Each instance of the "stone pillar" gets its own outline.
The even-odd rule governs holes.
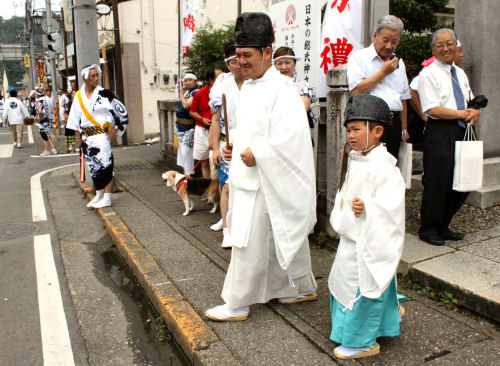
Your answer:
[[[482,110],[481,117],[476,126],[479,138],[484,141],[484,164],[483,189],[470,195],[468,202],[483,208],[492,206],[500,203],[500,131],[498,121],[500,113],[500,87],[500,75],[497,64],[500,59],[500,50],[496,37],[500,32],[500,0],[477,0],[473,1],[461,0],[455,0],[455,30],[462,45],[464,56],[462,67],[468,75],[472,90],[475,95],[484,94],[489,100],[489,106]]]
[[[327,72],[327,83],[331,89],[327,95],[327,119],[326,123],[327,143],[326,159],[327,163],[326,189],[327,199],[327,218],[333,207],[334,199],[337,193],[339,184],[342,161],[343,149],[344,145],[347,140],[345,128],[343,126],[343,118],[344,112],[349,96],[347,77],[347,65],[342,65]],[[329,224],[327,224],[326,229],[327,233],[332,236],[337,236]]]

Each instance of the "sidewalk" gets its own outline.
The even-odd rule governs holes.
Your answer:
[[[207,320],[203,314],[206,309],[222,303],[220,295],[231,251],[220,248],[222,234],[210,231],[209,225],[219,220],[219,213],[211,215],[205,202],[195,199],[195,210],[187,217],[181,215],[185,208],[175,192],[160,181],[162,170],[150,164],[160,159],[158,145],[115,149],[115,179],[123,191],[113,195],[113,208],[98,210],[117,246],[155,306],[163,315],[170,330],[193,364],[208,365],[323,365],[336,364],[419,365],[425,363],[432,365],[492,365],[500,363],[500,339],[494,326],[446,309],[412,291],[399,290],[411,299],[405,305],[406,313],[401,324],[400,337],[380,339],[381,355],[356,361],[341,362],[331,355],[335,344],[329,340],[330,320],[327,278],[335,255],[334,251],[311,244],[312,267],[319,286],[319,297],[317,301],[285,306],[274,300],[265,305],[252,306],[248,321],[235,323],[218,323]],[[444,290],[450,290],[470,307],[499,321],[500,285],[498,243],[500,239],[500,227],[468,236],[463,242],[455,243],[455,247],[431,247],[408,234],[400,270],[404,273],[408,272],[431,284],[436,284]]]

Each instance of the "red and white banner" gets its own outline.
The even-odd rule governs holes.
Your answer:
[[[327,71],[333,68],[347,63],[349,56],[355,51],[361,47],[362,19],[362,10],[363,0],[329,0],[327,4],[324,16],[322,28],[319,60],[318,67],[320,68],[319,75],[319,81],[317,87],[319,97],[325,97],[328,90],[326,83],[326,75]]]
[[[182,47],[181,52],[181,66],[186,53],[190,46],[195,33],[196,23],[196,19],[195,6],[193,3],[186,0],[181,0],[181,7],[181,44]]]

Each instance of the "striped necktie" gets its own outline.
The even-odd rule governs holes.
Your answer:
[[[452,83],[455,100],[456,100],[457,110],[465,110],[465,103],[461,88],[459,84],[455,66],[451,64],[451,73]],[[466,125],[463,120],[458,120],[458,125],[464,128],[466,127]]]

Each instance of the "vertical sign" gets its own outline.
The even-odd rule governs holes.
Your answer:
[[[182,4],[181,35],[181,43],[182,47],[181,54],[181,64],[190,46],[195,33],[196,24],[196,20],[195,9],[194,4],[186,0],[182,0]]]
[[[317,65],[319,69],[319,84],[317,89],[319,97],[325,97],[327,92],[326,79],[326,75],[327,71],[333,68],[347,63],[349,56],[355,51],[361,47],[362,11],[362,6],[363,0],[329,0],[327,4],[324,16],[321,36],[319,53],[320,61]]]
[[[64,17],[64,30],[68,32],[74,31],[73,30],[73,11],[72,13],[73,3],[72,5],[73,0],[62,0],[62,5]]]
[[[273,48],[276,49],[282,46],[286,46],[292,48],[297,56],[301,56],[303,59],[297,62],[295,71],[299,80],[306,80],[316,87],[318,83],[319,68],[314,66],[319,64],[319,44],[321,20],[321,1],[315,0],[284,0],[270,6],[270,16],[272,21],[276,39]]]

